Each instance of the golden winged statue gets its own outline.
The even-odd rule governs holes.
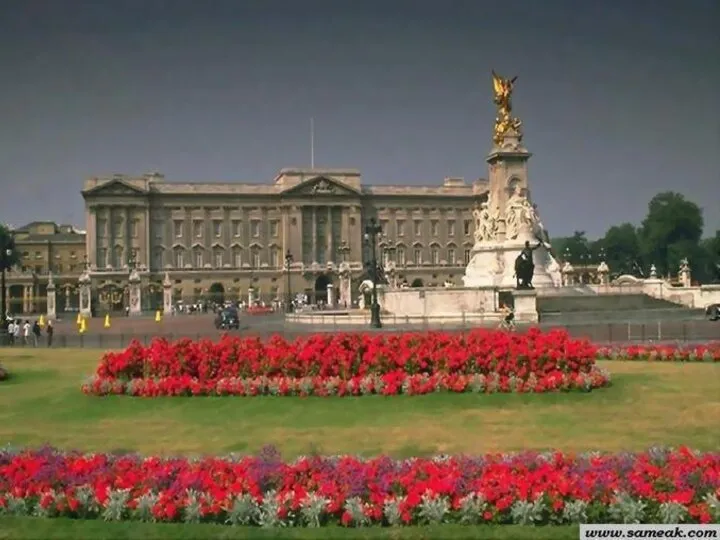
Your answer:
[[[493,140],[497,146],[501,144],[506,134],[511,130],[515,131],[519,138],[522,138],[521,127],[522,123],[519,119],[512,117],[512,94],[517,76],[511,79],[507,79],[500,76],[493,70],[492,73],[494,97],[494,102],[497,106],[497,115],[495,121]]]

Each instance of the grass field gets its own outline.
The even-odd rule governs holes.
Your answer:
[[[90,451],[139,451],[146,454],[251,453],[268,444],[276,445],[287,459],[300,454],[357,453],[367,455],[384,453],[400,457],[435,454],[558,448],[565,450],[642,450],[654,445],[688,445],[701,449],[720,449],[720,365],[698,364],[604,363],[613,375],[613,386],[586,394],[503,395],[445,394],[414,396],[339,398],[296,398],[288,397],[162,398],[146,399],[117,396],[103,398],[84,396],[79,389],[82,379],[93,371],[100,353],[95,350],[3,350],[3,359],[13,378],[0,385],[0,443],[28,446],[47,444],[67,449]]]
[[[146,454],[250,453],[272,443],[288,458],[308,453],[419,456],[440,453],[475,453],[555,448],[567,451],[598,450],[608,451],[643,450],[654,445],[686,445],[703,450],[720,450],[720,364],[705,364],[602,362],[613,373],[613,386],[587,394],[500,395],[442,394],[409,397],[307,398],[130,398],[125,396],[101,398],[84,396],[79,389],[84,378],[94,371],[100,352],[95,350],[24,350],[2,350],[0,358],[13,378],[0,384],[0,442],[21,446],[51,445],[62,448],[89,451],[137,451]],[[422,539],[429,538],[546,539],[577,538],[577,527],[532,528],[500,526],[350,530],[340,529],[270,531],[209,525],[180,525],[4,518],[0,522],[0,540],[45,538],[62,539],[156,538],[161,539],[303,538],[331,537],[345,539],[361,538]]]

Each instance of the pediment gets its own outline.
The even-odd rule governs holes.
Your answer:
[[[328,176],[319,176],[307,180],[298,185],[289,188],[283,192],[283,195],[323,196],[356,196],[360,193],[353,188],[342,183]]]
[[[103,196],[111,196],[146,195],[145,191],[132,185],[121,179],[114,179],[110,181],[96,186],[83,192],[84,195]]]

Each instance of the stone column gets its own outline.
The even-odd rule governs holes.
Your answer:
[[[88,261],[97,266],[100,266],[97,261],[97,215],[97,211],[96,207],[92,206],[86,209],[86,249]]]
[[[312,252],[311,263],[315,263],[318,261],[317,252],[317,207],[313,206],[312,209]]]
[[[53,280],[52,273],[49,273],[48,279],[47,290],[47,313],[46,315],[48,320],[52,320],[56,319],[56,288]]]
[[[327,303],[328,307],[334,307],[335,303],[334,294],[334,287],[332,283],[328,283],[327,286]]]
[[[326,262],[334,262],[336,259],[334,251],[333,240],[333,233],[332,206],[327,206],[327,224],[326,235],[327,239],[326,248]]]
[[[134,267],[129,275],[128,282],[129,292],[128,296],[129,300],[129,316],[137,316],[142,314],[141,281],[140,277],[136,269]]]
[[[163,283],[163,311],[164,315],[172,315],[172,283],[169,276],[169,272],[165,272]]]

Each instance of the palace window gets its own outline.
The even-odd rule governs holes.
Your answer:
[[[240,220],[233,220],[232,224],[233,236],[237,238],[238,238],[242,236],[242,221]]]
[[[215,238],[220,238],[222,234],[222,221],[220,220],[214,220],[213,223],[213,234]]]
[[[260,230],[261,230],[260,226],[261,224],[259,220],[252,220],[251,223],[251,236],[255,238],[260,237]]]
[[[282,266],[280,262],[279,249],[278,247],[272,247],[270,253],[271,262],[270,260],[270,266],[275,268],[279,268]]]
[[[422,221],[420,220],[415,220],[414,223],[414,237],[418,237],[422,236]]]
[[[218,269],[222,267],[224,263],[223,250],[219,248],[216,248],[213,253],[214,259],[214,267]]]
[[[202,249],[196,249],[194,253],[195,262],[194,266],[197,268],[202,268],[204,264],[204,254]]]
[[[259,249],[255,248],[252,251],[252,257],[251,261],[253,269],[254,268],[259,268],[261,264],[261,255]]]
[[[454,237],[456,233],[455,226],[455,221],[450,219],[447,223],[447,233],[448,237]]]
[[[270,222],[270,236],[274,238],[278,237],[279,229],[279,222],[276,220],[274,220]]]
[[[396,225],[397,236],[399,237],[403,237],[405,233],[404,228],[405,230],[405,221],[403,220],[397,220]]]
[[[99,248],[97,251],[97,259],[96,263],[98,267],[98,268],[102,269],[106,268],[108,263],[107,258],[107,250],[104,248]]]
[[[175,255],[174,259],[175,267],[179,269],[183,268],[184,266],[184,250],[180,249],[176,249],[174,255]]]
[[[457,264],[456,253],[456,252],[455,248],[448,248],[448,264],[453,265]]]
[[[471,255],[471,250],[469,249],[465,249],[464,252],[464,261],[465,265],[468,265],[470,263]]]
[[[242,250],[240,247],[234,247],[233,250],[233,266],[236,268],[241,268],[243,263]]]
[[[472,224],[471,220],[467,219],[463,221],[463,232],[464,236],[468,236],[471,234],[471,230]]]
[[[133,219],[130,224],[131,226],[131,236],[132,238],[136,238],[138,237],[139,225],[139,220],[137,219]]]
[[[173,229],[175,238],[182,238],[183,236],[183,221],[181,220],[175,220],[173,223]]]
[[[103,238],[107,236],[107,221],[108,220],[100,218],[102,219],[97,219],[97,225],[96,223],[97,231],[97,236]]]
[[[439,248],[435,247],[431,247],[431,263],[434,265],[438,265],[440,261],[440,257]]]
[[[388,232],[388,221],[386,220],[380,220],[379,225],[380,225],[381,233],[382,236],[387,236]]]
[[[193,221],[193,236],[196,238],[202,238],[203,234],[203,222],[200,220],[197,220]]]
[[[433,238],[437,238],[439,235],[439,230],[438,221],[436,220],[432,220],[431,223],[431,233],[430,233]]]
[[[406,257],[405,248],[401,246],[397,248],[396,254],[397,258],[397,264],[403,267],[406,263]]]
[[[422,254],[422,248],[416,247],[414,250],[414,263],[417,265],[421,265],[423,261]]]

